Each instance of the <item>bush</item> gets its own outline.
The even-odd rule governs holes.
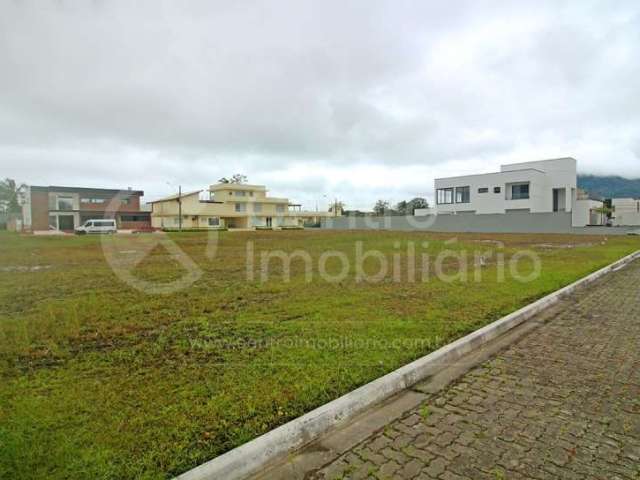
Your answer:
[[[305,228],[301,226],[283,226],[282,225],[281,230],[302,230]]]
[[[183,233],[188,232],[197,232],[218,231],[225,231],[229,230],[225,227],[207,228],[184,228],[181,230],[177,228],[165,228],[167,227],[160,229],[164,232],[170,232],[172,233],[179,232]]]

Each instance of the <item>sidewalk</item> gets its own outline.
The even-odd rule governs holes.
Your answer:
[[[336,457],[330,459],[322,440],[308,446],[307,452],[326,452],[321,468],[306,463],[302,455],[294,456],[286,464],[265,473],[261,478],[356,479],[522,479],[640,479],[640,260],[635,262],[571,296],[539,322],[548,321],[505,350],[464,375],[448,387],[433,394],[418,386],[402,398],[418,398],[409,410],[396,414],[397,405],[380,409],[375,415],[396,418]]]

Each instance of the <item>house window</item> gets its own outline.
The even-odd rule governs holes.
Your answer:
[[[244,197],[246,194],[246,192],[244,191],[235,191],[235,196],[242,197]]]
[[[120,215],[120,220],[124,222],[141,222],[148,221],[149,217],[148,216],[140,215]]]
[[[515,200],[522,199],[529,199],[529,183],[525,183],[523,184],[516,184],[511,186],[511,199]]]
[[[497,194],[501,193],[501,187],[494,187],[493,191],[496,195]]]
[[[63,210],[67,211],[69,210],[73,210],[73,197],[68,197],[58,196],[57,199],[57,209],[59,210]]]
[[[81,198],[81,203],[88,204],[101,204],[105,202],[106,200],[103,198],[90,198],[84,197],[86,198]]]
[[[238,212],[242,212],[246,211],[246,205],[241,203],[236,203],[235,206],[235,211]]]
[[[445,188],[441,189],[437,189],[437,199],[436,197],[437,204],[452,204],[453,202],[453,195],[454,189],[452,188]]]
[[[208,225],[212,227],[216,227],[220,225],[220,221],[219,217],[209,217],[208,220]]]
[[[130,198],[126,197],[128,198],[122,198],[121,200],[121,204],[124,205],[129,205],[130,201]]]
[[[478,188],[478,193],[480,194],[484,193],[488,193],[489,189],[486,187],[480,187],[482,188]]]
[[[276,212],[279,213],[284,213],[285,209],[284,210],[284,205],[276,205]]]
[[[254,203],[253,206],[253,210],[255,213],[259,213],[262,212],[262,204],[258,203]]]
[[[469,186],[465,186],[463,187],[456,187],[455,191],[455,195],[456,203],[469,203],[470,201],[470,188]]]

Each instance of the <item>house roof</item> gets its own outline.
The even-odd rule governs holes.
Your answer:
[[[558,158],[543,159],[530,161],[520,162],[515,162],[501,165],[502,168],[507,167],[509,167],[517,165],[524,165],[534,163],[539,163],[556,162],[564,160],[572,160],[573,162],[577,162],[575,158],[571,157],[556,157]]]
[[[489,175],[497,175],[499,174],[504,175],[511,174],[519,172],[531,172],[531,171],[544,174],[547,173],[538,169],[532,168],[526,168],[522,169],[518,169],[495,172],[492,172],[476,174],[461,175],[457,176],[436,178],[435,180],[444,180],[460,178],[471,177],[475,177]]]
[[[198,195],[203,191],[201,190],[196,190],[198,191],[194,191],[180,194],[175,194],[170,196],[159,199],[153,201],[147,202],[147,204],[151,204],[156,203],[177,200],[180,198],[184,198],[189,197],[194,195]]]
[[[248,184],[224,183],[218,183],[210,186],[209,190],[213,191],[218,190],[248,190],[267,191],[266,186],[262,185]]]
[[[50,191],[70,193],[97,194],[109,195],[124,194],[140,196],[144,196],[144,191],[140,190],[133,190],[129,188],[125,189],[113,189],[93,188],[85,187],[51,186],[35,186],[29,186],[32,191],[48,192]]]

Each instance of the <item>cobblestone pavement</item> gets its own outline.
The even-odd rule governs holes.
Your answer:
[[[314,479],[495,479],[640,479],[640,260],[608,276],[601,281],[574,295],[552,320],[531,333],[493,359],[470,371],[453,384],[323,468],[309,476]]]

